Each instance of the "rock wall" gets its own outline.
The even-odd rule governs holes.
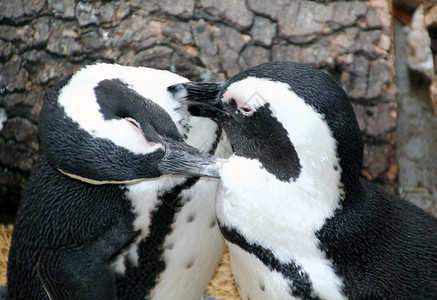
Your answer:
[[[353,103],[365,141],[364,175],[388,188],[394,183],[397,173],[394,148],[395,140],[396,111],[393,56],[392,51],[392,21],[390,13],[391,0],[350,1],[258,0],[179,0],[84,1],[64,0],[9,0],[0,2],[0,212],[13,214],[28,176],[39,156],[40,148],[37,136],[37,118],[45,95],[55,82],[81,67],[98,61],[159,68],[174,71],[193,80],[223,80],[250,66],[272,60],[292,60],[311,64],[324,70],[340,81]]]

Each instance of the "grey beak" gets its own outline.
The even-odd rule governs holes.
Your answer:
[[[166,140],[165,147],[165,154],[158,166],[158,168],[163,175],[178,175],[207,177],[220,178],[219,173],[219,165],[217,160],[214,156],[201,152],[197,149],[186,144],[187,143],[171,140]]]

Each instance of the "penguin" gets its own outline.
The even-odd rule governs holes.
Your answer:
[[[170,86],[168,90],[183,94],[192,114],[213,119],[224,129],[233,147],[234,155],[215,164],[221,178],[216,207],[219,226],[229,248],[232,270],[242,299],[437,299],[437,219],[408,202],[381,190],[360,175],[363,157],[363,143],[360,130],[350,101],[339,84],[327,74],[311,66],[293,62],[268,62],[245,70],[223,83],[186,83]]]
[[[55,86],[49,93],[42,106],[38,126],[43,152],[29,179],[17,213],[10,250],[7,275],[9,299],[200,299],[218,264],[225,245],[216,222],[214,204],[218,184],[217,175],[208,165],[218,157],[229,155],[230,145],[221,129],[211,120],[192,116],[165,88],[169,85],[189,81],[169,71],[100,63],[81,69]]]

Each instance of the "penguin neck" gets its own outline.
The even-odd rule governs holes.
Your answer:
[[[289,257],[289,250],[294,249],[297,241],[302,240],[313,239],[315,234],[323,225],[325,220],[333,216],[335,211],[341,206],[342,193],[339,170],[330,169],[314,165],[303,164],[302,172],[296,181],[288,183],[279,180],[273,175],[261,167],[258,160],[244,158],[235,155],[223,163],[221,171],[221,191],[217,205],[219,222],[227,227],[237,229],[249,242],[258,243],[264,243],[264,247],[271,249],[283,249],[284,257]]]

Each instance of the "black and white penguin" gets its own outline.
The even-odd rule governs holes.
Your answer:
[[[235,152],[231,157],[217,165],[221,178],[221,185],[217,205],[217,215],[220,227],[229,247],[232,270],[243,299],[437,299],[437,220],[412,204],[380,190],[359,176],[362,163],[363,143],[359,128],[350,102],[339,84],[328,75],[310,66],[291,62],[272,62],[253,67],[234,76],[225,83],[191,83],[172,86],[168,90],[184,93],[192,113],[214,119],[227,133]]]
[[[207,165],[216,158],[195,149],[218,156],[229,156],[230,146],[222,131],[213,121],[203,118],[191,117],[187,111],[165,88],[169,85],[188,81],[187,79],[167,71],[140,67],[136,68],[110,64],[97,64],[82,69],[58,84],[48,95],[42,107],[39,122],[39,133],[43,148],[43,153],[28,181],[19,209],[14,229],[8,264],[8,299],[200,299],[216,268],[225,245],[216,222],[214,206],[218,183],[218,179],[195,176],[217,176]],[[180,176],[160,176],[167,174],[180,174]]]

